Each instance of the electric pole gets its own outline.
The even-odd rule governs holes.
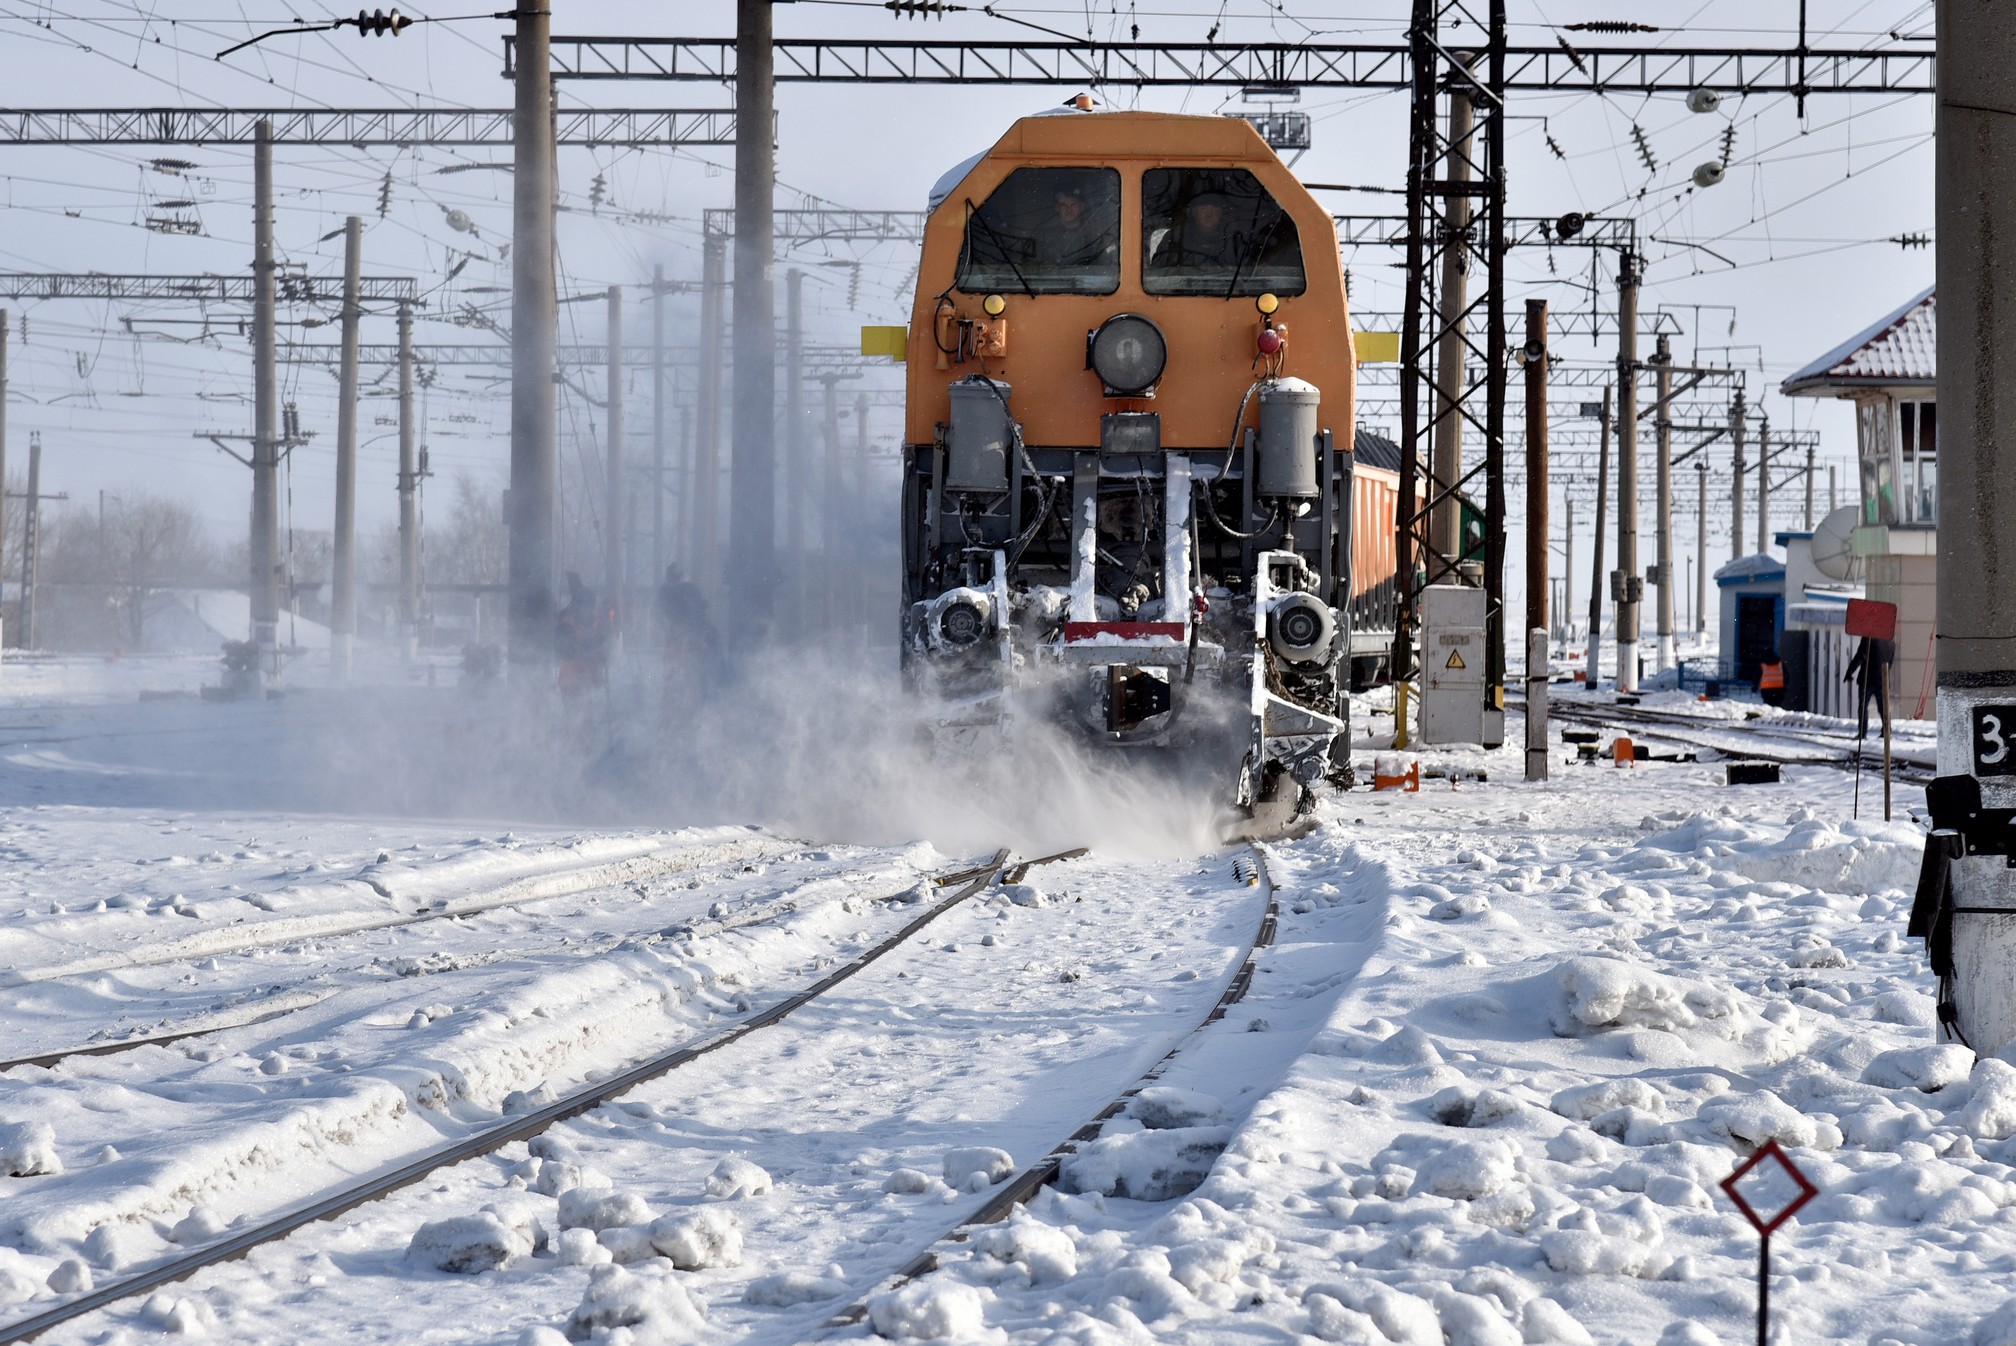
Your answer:
[[[776,411],[774,351],[775,328],[773,266],[774,153],[773,10],[772,0],[737,0],[735,222],[733,283],[737,309],[734,323],[730,565],[728,591],[735,605],[727,630],[742,645],[766,634],[773,613],[778,574],[775,546],[776,478],[774,446]]]
[[[4,497],[6,478],[6,452],[7,448],[6,409],[8,393],[8,348],[10,312],[0,308],[0,589],[4,589],[5,525]]]
[[[1936,876],[1939,911],[1913,915],[1912,934],[1926,934],[1939,989],[1939,1038],[1963,1042],[1985,1061],[2016,1037],[2016,923],[1990,913],[2016,907],[2016,871],[2006,866],[2011,834],[2006,814],[2016,797],[2016,578],[2008,545],[2010,519],[2016,516],[2016,389],[2005,356],[2016,336],[2000,291],[2016,274],[2016,187],[2005,168],[2016,151],[2016,131],[2007,112],[2016,96],[2016,29],[1990,0],[1937,0],[1938,70],[1936,189],[1940,441],[1940,508],[1937,568],[1937,781],[1926,791],[1935,829],[1927,840],[1920,894]]]
[[[663,304],[665,291],[662,265],[654,266],[653,285],[653,340],[652,373],[653,380],[652,563],[649,582],[654,587],[663,582],[666,566],[665,530],[666,454],[665,353]]]
[[[804,351],[802,294],[804,273],[796,267],[787,270],[787,307],[784,406],[784,435],[785,459],[781,497],[783,512],[783,554],[788,559],[790,615],[795,624],[801,624],[808,597],[808,580],[805,572],[807,552],[805,499],[809,493],[803,423],[802,391]]]
[[[604,526],[605,609],[610,613],[617,632],[622,630],[625,604],[624,591],[625,576],[623,522],[627,497],[623,479],[623,446],[624,424],[622,346],[622,286],[611,285],[607,292],[607,345],[608,349],[605,463],[605,488],[606,500]]]
[[[419,589],[419,550],[417,497],[420,474],[415,452],[414,369],[412,345],[413,307],[403,304],[398,307],[397,324],[399,353],[398,376],[398,420],[399,466],[398,474],[400,581],[400,634],[403,659],[411,661],[417,658],[421,609]]]
[[[1662,332],[1657,338],[1655,361],[1658,405],[1656,419],[1655,543],[1658,593],[1656,671],[1663,671],[1675,665],[1675,585],[1673,573],[1672,483],[1671,474],[1672,444],[1672,421],[1670,403],[1672,392],[1672,359],[1669,336]]]
[[[718,601],[724,576],[721,565],[719,515],[723,505],[720,489],[720,454],[722,411],[723,352],[727,337],[726,298],[726,237],[716,232],[703,236],[703,266],[698,407],[698,450],[688,458],[689,480],[687,534],[694,551],[696,576]]]
[[[1640,606],[1643,588],[1638,559],[1638,504],[1636,375],[1638,370],[1636,336],[1639,279],[1637,258],[1627,251],[1621,258],[1619,277],[1618,491],[1617,524],[1619,583],[1616,594],[1618,658],[1617,687],[1620,692],[1635,693],[1639,685],[1637,648],[1640,634]]]
[[[1731,561],[1739,559],[1744,555],[1745,525],[1745,486],[1746,464],[1745,458],[1746,408],[1744,391],[1738,388],[1730,414],[1730,432],[1733,456],[1732,485],[1732,511]]]
[[[1705,618],[1708,575],[1706,552],[1708,532],[1707,498],[1708,492],[1707,463],[1705,459],[1696,460],[1697,488],[1697,537],[1694,606],[1694,628],[1697,641],[1705,632]]]
[[[22,649],[34,649],[36,642],[36,593],[39,574],[39,513],[42,497],[40,489],[41,439],[39,431],[31,431],[28,475],[25,502],[22,548],[21,617],[22,630],[20,643]]]
[[[1468,253],[1454,246],[1444,252],[1436,323],[1441,332],[1435,367],[1435,422],[1430,472],[1436,494],[1448,493],[1430,517],[1431,546],[1451,567],[1463,560],[1461,503],[1453,494],[1463,477],[1463,407],[1467,373],[1465,331],[1468,315]],[[1452,147],[1445,166],[1450,183],[1448,228],[1459,234],[1471,227],[1471,208],[1463,190],[1470,183],[1474,129],[1474,105],[1467,91],[1453,87],[1448,96],[1448,144]]]
[[[1527,470],[1526,493],[1526,698],[1527,702],[1525,776],[1527,780],[1546,780],[1549,766],[1547,704],[1549,677],[1549,455],[1547,405],[1547,302],[1543,299],[1526,300],[1526,339],[1521,354],[1525,368]]]
[[[275,263],[273,237],[273,186],[271,122],[263,118],[256,127],[255,155],[253,346],[255,361],[255,398],[252,452],[253,490],[250,527],[250,636],[256,657],[246,691],[255,696],[262,694],[266,680],[278,676],[277,626],[279,613],[278,478],[279,439],[275,323]]]
[[[1600,636],[1605,582],[1605,549],[1609,495],[1612,429],[1612,387],[1606,384],[1601,405],[1596,507],[1592,548],[1592,567],[1588,630],[1585,655],[1585,686],[1593,693],[1600,680]]]
[[[513,179],[511,461],[509,507],[509,654],[515,664],[543,662],[550,653],[553,631],[554,503],[557,480],[556,303],[554,253],[554,141],[550,68],[550,8],[532,3],[516,10],[513,136]]]
[[[1770,469],[1771,443],[1769,419],[1766,414],[1760,421],[1757,481],[1758,510],[1757,533],[1757,555],[1768,555],[1771,544],[1770,511]]]
[[[339,405],[337,411],[336,479],[331,588],[331,650],[333,675],[341,682],[351,677],[354,634],[356,627],[355,588],[355,504],[360,327],[361,321],[361,217],[349,216],[345,226],[345,264],[340,322]]]
[[[1816,456],[1817,444],[1809,443],[1806,449],[1806,457],[1804,473],[1804,529],[1810,533],[1815,527]]]

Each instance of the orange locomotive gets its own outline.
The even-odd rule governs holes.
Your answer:
[[[1034,700],[1110,745],[1167,747],[1218,740],[1244,753],[1238,802],[1249,811],[1294,813],[1318,778],[1347,770],[1353,596],[1362,615],[1391,597],[1392,470],[1353,457],[1355,355],[1333,221],[1245,120],[1080,108],[1019,120],[992,149],[949,173],[932,195],[907,346],[903,650],[911,683],[948,701],[952,723],[996,723]]]

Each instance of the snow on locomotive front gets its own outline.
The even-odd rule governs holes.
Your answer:
[[[1317,780],[1346,767],[1355,359],[1333,222],[1247,122],[1233,118],[1069,110],[1019,120],[993,148],[941,181],[927,221],[907,348],[907,407],[903,478],[904,668],[913,687],[941,699],[946,724],[983,725],[1032,714],[1069,717],[1100,743],[1176,747],[1217,737],[1244,751],[1238,802],[1249,810],[1291,808]]]

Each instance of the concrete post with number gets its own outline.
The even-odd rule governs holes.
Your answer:
[[[2016,147],[2016,27],[1995,0],[1937,0],[1939,83],[1936,117],[1936,193],[1941,490],[1938,526],[1936,659],[1939,775],[1971,791],[1977,781],[1983,808],[2016,808],[2016,560],[2007,543],[2016,522],[2016,375],[2005,354],[2016,347],[2016,304],[2001,299],[2005,285],[2016,295],[2016,180],[2006,171]],[[1952,1021],[1941,1028],[1986,1058],[2016,1039],[2016,919],[1955,913],[1952,919]],[[1974,854],[1952,860],[1953,905],[2016,909],[2016,873],[2000,854]],[[1934,806],[1934,826],[1959,827],[1960,819]]]

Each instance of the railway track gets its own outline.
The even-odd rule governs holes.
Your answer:
[[[1207,1014],[1141,1076],[1040,1159],[1004,1182],[981,1208],[953,1226],[929,1248],[824,1324],[820,1340],[867,1320],[870,1300],[938,1269],[942,1246],[963,1241],[977,1227],[998,1222],[1057,1180],[1064,1160],[1080,1145],[1098,1139],[1105,1123],[1124,1112],[1132,1099],[1156,1082],[1176,1059],[1190,1039],[1218,1021],[1247,995],[1260,951],[1272,945],[1279,917],[1277,898],[1263,852],[1253,848],[1241,859],[1250,869],[1249,885],[1263,888],[1266,899],[1261,920],[1241,963]]]
[[[314,939],[326,939],[407,927],[576,895],[591,889],[647,880],[724,864],[741,864],[788,855],[795,843],[754,836],[717,845],[680,847],[662,855],[638,855],[522,875],[450,900],[407,897],[384,880],[361,876],[355,881],[374,890],[381,899],[406,905],[407,910],[364,914],[342,911],[243,923],[152,945],[145,953],[106,949],[54,966],[0,972],[0,987],[14,987],[111,971],[166,965],[201,958],[222,957]]]
[[[339,967],[319,966],[310,983],[263,988],[257,997],[232,1007],[238,1013],[211,1013],[165,1031],[114,1038],[104,1031],[80,1043],[0,1060],[0,1073],[22,1066],[50,1068],[69,1058],[112,1056],[152,1046],[164,1047],[267,1024],[310,1011],[346,989],[329,983],[348,976],[374,985],[393,975],[376,969],[388,959],[382,951],[361,962]],[[769,921],[798,909],[800,893],[832,880],[832,875],[792,884],[778,894],[731,915],[679,921],[667,927],[654,920],[622,934],[609,934],[569,951],[581,959],[660,938],[702,937]],[[617,883],[597,885],[606,888],[631,888],[651,879],[690,874],[694,883],[715,879],[700,890],[703,900],[720,896],[719,883],[739,877],[733,870],[746,866],[747,857],[738,856],[720,865],[668,867],[655,873],[633,872]],[[426,914],[428,920],[466,917],[581,896],[583,891],[570,877],[565,889]],[[423,969],[399,977],[434,976],[492,963],[521,950],[494,949],[436,972]],[[397,922],[372,924],[346,933],[375,933],[423,923],[411,917]],[[179,958],[160,958],[153,965],[185,961]],[[783,858],[787,853],[775,850],[761,858]],[[878,872],[868,878],[896,877]]]
[[[986,863],[937,880],[953,890],[864,952],[801,989],[719,1031],[661,1053],[510,1120],[424,1154],[370,1179],[346,1186],[278,1216],[259,1221],[219,1239],[0,1328],[0,1343],[26,1341],[112,1304],[157,1289],[281,1239],[302,1228],[340,1215],[418,1182],[443,1169],[541,1133],[558,1122],[582,1114],[638,1086],[712,1054],[781,1021],[860,973],[986,887],[1010,865],[1005,849]],[[1014,869],[1026,873],[1028,867],[1085,853],[1072,851],[1018,863]]]
[[[1728,757],[1790,765],[1813,765],[1853,771],[1857,764],[1857,740],[1819,730],[1797,730],[1755,722],[1732,724],[1641,706],[1609,704],[1583,704],[1573,700],[1549,701],[1548,717],[1594,726],[1639,726],[1655,731],[1658,737],[1692,747],[1709,749]],[[1903,783],[1923,786],[1931,781],[1935,771],[1919,762],[1897,760],[1893,754],[1893,778]],[[1881,742],[1872,747],[1865,743],[1860,746],[1860,761],[1865,770],[1882,770]],[[1758,747],[1758,740],[1768,740],[1774,747]]]
[[[235,1230],[220,1239],[0,1329],[0,1342],[25,1341],[129,1298],[141,1295],[285,1238],[307,1226],[335,1218],[459,1164],[531,1136],[783,1022],[917,937],[924,929],[995,883],[1021,880],[1032,866],[1084,853],[1076,852],[1011,863],[1004,851],[980,865],[937,879],[942,895],[884,939],[815,981],[721,1030],[636,1064],[631,1068],[459,1142],[419,1156],[396,1169],[336,1191],[277,1216]],[[1177,1036],[1141,1076],[1034,1163],[991,1192],[983,1205],[940,1234],[927,1234],[926,1250],[895,1272],[895,1284],[931,1269],[943,1240],[961,1238],[973,1225],[999,1219],[1056,1177],[1060,1161],[1076,1145],[1096,1136],[1103,1122],[1118,1114],[1135,1094],[1158,1078],[1196,1032],[1219,1019],[1245,995],[1254,975],[1257,952],[1271,943],[1277,911],[1271,880],[1257,851],[1240,860],[1239,878],[1265,892],[1265,909],[1243,953],[1231,953],[1234,963],[1215,1001],[1199,1021],[1175,1030]],[[913,945],[913,953],[930,961],[939,954]],[[928,1205],[903,1218],[929,1220]],[[898,1248],[916,1251],[920,1241],[905,1237]],[[858,1013],[843,1005],[826,1010],[825,1015]],[[742,1068],[723,1064],[708,1071],[708,1076]],[[844,1314],[832,1321],[835,1330],[854,1320]],[[647,1104],[625,1101],[623,1108],[649,1110]]]

